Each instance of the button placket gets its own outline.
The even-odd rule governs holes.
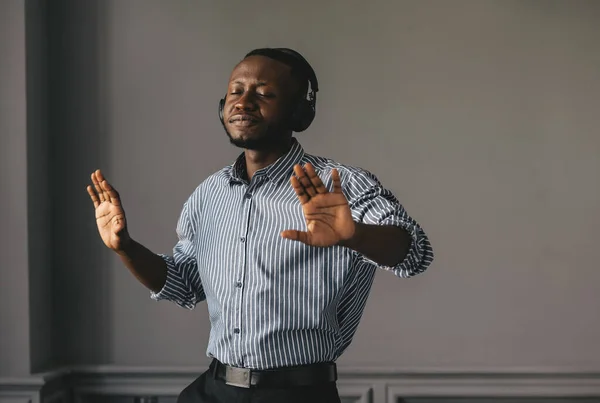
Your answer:
[[[242,311],[243,307],[244,293],[243,282],[247,275],[248,257],[248,244],[249,226],[252,210],[252,191],[250,190],[251,186],[244,193],[241,205],[242,211],[242,232],[239,237],[240,247],[240,265],[241,273],[235,283],[235,315],[233,332],[235,336],[240,336],[244,327]],[[242,341],[242,337],[238,337],[234,342],[237,346],[236,350],[239,355],[239,359],[244,356]]]

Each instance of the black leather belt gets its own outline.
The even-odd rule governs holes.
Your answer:
[[[335,363],[320,363],[300,366],[275,369],[259,370],[235,367],[224,364],[213,358],[211,365],[214,377],[225,382],[226,384],[238,387],[246,388],[255,387],[284,387],[307,386],[337,381],[337,369]]]

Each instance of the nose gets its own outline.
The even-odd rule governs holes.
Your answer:
[[[249,111],[255,110],[257,108],[256,103],[252,94],[248,91],[249,92],[245,92],[240,98],[239,97],[235,104],[235,108],[238,110]]]

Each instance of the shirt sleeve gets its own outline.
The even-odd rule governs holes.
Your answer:
[[[412,240],[408,253],[403,261],[394,266],[386,266],[380,265],[357,252],[357,256],[362,263],[372,265],[387,270],[393,271],[398,277],[407,278],[412,277],[425,271],[432,263],[434,255],[428,236],[421,227],[406,211],[390,190],[383,187],[378,179],[370,172],[357,168],[351,168],[346,173],[346,179],[342,178],[342,185],[350,206],[354,220],[363,224],[391,225],[401,227],[409,234]]]
[[[151,292],[151,298],[157,301],[162,300],[169,300],[184,308],[193,309],[197,303],[206,299],[199,273],[196,257],[196,250],[194,241],[198,220],[199,212],[192,211],[192,204],[195,198],[190,198],[184,205],[178,221],[176,230],[178,237],[178,243],[174,246],[172,255],[162,254],[158,254],[165,260],[167,267],[167,276],[165,284],[159,292]]]

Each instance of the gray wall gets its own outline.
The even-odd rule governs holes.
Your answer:
[[[53,347],[52,326],[53,311],[52,306],[53,291],[49,244],[51,219],[48,166],[47,73],[46,16],[45,0],[34,0],[26,1],[10,0],[0,3],[0,116],[0,187],[2,194],[2,206],[0,214],[3,225],[0,246],[2,261],[0,268],[0,375],[23,375],[53,366],[55,362],[53,354],[60,352]]]
[[[25,10],[21,1],[2,1],[0,5],[0,220],[2,227],[0,238],[0,315],[0,375],[9,374],[25,374],[30,371],[29,352],[29,319],[28,254],[27,161],[27,136],[25,39]]]
[[[60,350],[59,364],[66,365],[73,363],[107,363],[112,361],[109,351],[112,344],[111,312],[113,288],[108,281],[113,270],[108,263],[111,256],[103,249],[96,228],[93,207],[85,190],[91,173],[89,166],[110,166],[111,148],[119,145],[111,143],[106,131],[108,117],[103,117],[104,105],[108,100],[103,92],[107,80],[100,74],[106,70],[110,59],[105,58],[106,40],[105,25],[108,21],[103,16],[109,3],[99,0],[95,1],[63,0],[48,7],[48,60],[50,80],[48,90],[50,94],[49,113],[49,157],[53,199],[51,240],[55,319],[53,329],[56,348]]]
[[[600,325],[596,319],[598,273],[594,250],[598,242],[600,185],[595,175],[600,169],[596,116],[600,108],[599,3],[592,1],[413,1],[247,2],[131,0],[78,2],[66,0],[49,10],[49,55],[48,180],[52,192],[49,266],[52,280],[55,362],[65,364],[204,365],[209,322],[204,304],[191,312],[149,299],[148,293],[101,244],[85,188],[91,170],[101,167],[123,196],[132,235],[155,252],[168,252],[175,241],[174,226],[183,201],[203,178],[232,161],[239,151],[229,146],[216,117],[217,100],[223,95],[230,70],[248,49],[261,46],[290,46],[302,52],[314,66],[321,85],[317,118],[310,130],[298,136],[307,151],[372,170],[394,192],[430,235],[437,257],[428,274],[409,280],[397,279],[387,272],[378,274],[361,326],[341,365],[407,368],[499,370],[521,368],[600,370]],[[18,174],[25,142],[23,129],[12,137],[10,158],[0,163],[11,167],[10,181],[0,189],[17,202],[26,200],[24,176]],[[0,275],[21,287],[13,290],[15,300],[27,293],[27,254],[14,248]],[[3,341],[6,326],[29,331],[15,314],[25,308],[0,305]],[[10,230],[19,235],[27,215],[21,204],[8,219]],[[22,97],[22,86],[12,79],[9,87],[2,86],[2,99]],[[11,112],[8,124],[19,127],[25,118]],[[22,76],[22,64],[1,69]],[[9,353],[12,360],[27,354],[27,349]],[[6,123],[2,118],[3,157]],[[1,46],[16,46],[3,38]],[[6,269],[20,264],[21,272]]]
[[[56,340],[53,336],[53,326],[58,315],[54,314],[54,294],[61,289],[52,287],[53,277],[50,246],[52,218],[51,213],[52,199],[50,191],[56,179],[50,176],[49,151],[48,89],[49,73],[48,68],[47,23],[47,9],[46,0],[26,0],[25,5],[26,26],[27,116],[27,191],[28,225],[30,328],[30,341],[31,371],[35,372],[55,366],[61,351],[55,346]]]

